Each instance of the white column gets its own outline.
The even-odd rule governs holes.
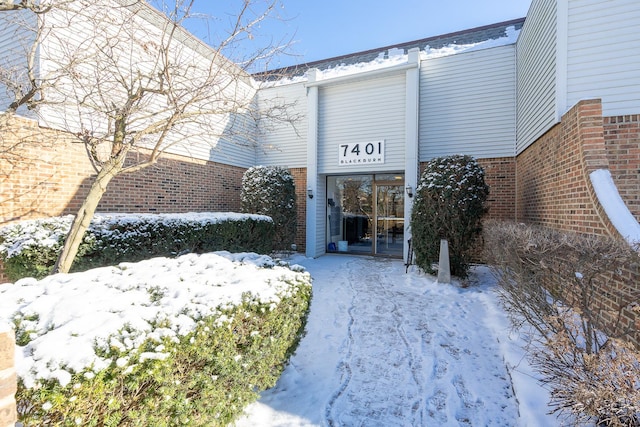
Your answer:
[[[307,140],[307,180],[306,213],[306,257],[316,257],[317,235],[317,216],[318,202],[319,198],[317,184],[318,177],[317,172],[318,118],[318,93],[319,89],[317,85],[310,85],[307,89],[307,121],[308,125]],[[315,82],[318,77],[318,69],[310,69],[307,74],[309,83]],[[310,198],[308,194],[310,190],[314,198]]]
[[[408,63],[417,63],[417,67],[410,68],[406,72],[406,93],[405,100],[406,104],[405,131],[405,188],[410,185],[415,195],[417,186],[419,170],[418,143],[419,99],[419,78],[420,58],[419,49],[415,48],[408,51]],[[411,237],[410,226],[411,211],[413,202],[413,198],[409,198],[405,191],[405,204],[404,208],[405,228],[404,233],[405,239],[405,243],[403,251],[403,259],[407,262],[407,242]]]

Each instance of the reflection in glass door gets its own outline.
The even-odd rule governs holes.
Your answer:
[[[376,237],[374,253],[378,254],[397,255],[402,256],[404,236],[404,194],[402,185],[376,184],[375,186],[376,204]]]
[[[400,174],[387,174],[383,175],[359,175],[327,177],[327,228],[326,239],[328,252],[342,252],[372,254],[382,254],[390,256],[403,256],[404,217],[404,176]]]

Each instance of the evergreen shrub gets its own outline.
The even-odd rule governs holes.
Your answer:
[[[273,250],[274,223],[266,216],[229,213],[191,213],[187,214],[110,214],[96,215],[85,235],[71,270],[78,271],[126,262],[134,262],[158,256],[171,257],[186,253],[203,253],[224,250],[231,252],[252,252],[267,254]],[[10,280],[15,281],[25,277],[43,278],[49,274],[56,261],[71,223],[72,216],[25,221],[0,229],[0,258],[4,262],[5,271]]]
[[[182,426],[226,426],[241,415],[246,405],[256,400],[261,391],[274,386],[288,360],[303,335],[311,297],[311,279],[308,273],[277,261],[274,265],[265,264],[262,268],[294,270],[295,274],[286,273],[285,285],[277,298],[262,299],[260,295],[244,292],[240,303],[224,303],[204,314],[195,309],[186,311],[179,317],[160,317],[150,324],[150,330],[139,330],[131,326],[116,331],[107,339],[95,343],[95,352],[104,362],[105,368],[91,366],[79,371],[63,366],[70,376],[66,381],[55,378],[37,378],[35,384],[26,383],[20,376],[16,396],[19,419],[25,426]],[[36,347],[42,334],[55,333],[66,325],[52,325],[50,330],[32,330],[36,320],[19,311],[13,315],[18,345]],[[150,304],[160,305],[164,299],[162,287],[155,289],[144,284],[139,286],[149,291]],[[194,326],[187,334],[179,331],[192,321]],[[135,264],[127,264],[114,268],[135,268]],[[184,282],[184,289],[188,294],[190,283]],[[139,340],[140,335],[147,336],[144,341]]]
[[[439,260],[440,239],[448,239],[451,274],[461,277],[467,276],[471,260],[482,230],[482,218],[487,211],[486,202],[490,190],[484,180],[484,170],[473,157],[460,155],[435,158],[428,162],[416,190],[411,218],[412,242],[416,265],[429,273],[435,273],[433,264]]]
[[[275,226],[274,249],[289,249],[296,239],[297,219],[296,191],[294,179],[290,172],[285,168],[276,166],[257,166],[249,169],[243,174],[241,200],[243,212],[255,214],[267,215],[272,218]]]

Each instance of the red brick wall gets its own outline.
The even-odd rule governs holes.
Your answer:
[[[621,196],[629,209],[636,219],[640,219],[640,114],[622,116],[604,117],[603,122],[605,143],[610,172]]]
[[[478,159],[478,163],[485,169],[485,182],[489,185],[490,191],[488,202],[489,211],[488,218],[502,220],[514,220],[516,212],[515,208],[516,184],[516,162],[515,158],[489,158],[485,159]]]
[[[601,105],[599,99],[580,102],[564,115],[560,124],[555,126],[517,157],[516,199],[517,221],[541,225],[560,230],[603,235],[616,234],[613,228],[596,199],[588,173],[600,168],[608,168],[604,139],[604,132]]]
[[[600,100],[587,100],[578,103],[562,117],[561,123],[557,124],[517,157],[516,193],[518,221],[570,232],[601,235],[618,235],[596,198],[589,176],[595,169],[610,169],[623,198],[632,207],[637,196],[637,177],[639,164],[638,137],[638,116],[603,118]],[[640,271],[638,265],[630,265],[622,271],[622,278],[607,282],[610,288],[600,290],[597,306],[605,310],[603,328],[613,330],[618,312],[625,304],[635,300],[640,289]],[[627,308],[622,311],[622,325],[632,331],[630,340],[640,346],[640,315]]]
[[[15,340],[13,331],[8,331],[0,332],[0,427],[13,427],[17,420],[15,394],[17,387],[17,379],[14,364]]]
[[[78,144],[72,144],[72,138],[67,134],[47,129],[40,129],[35,121],[12,116],[9,122],[0,123],[0,144],[3,152],[0,161],[0,226],[19,220],[24,219],[54,216],[62,214],[85,178],[94,172],[82,147]]]
[[[10,127],[2,125],[0,137],[3,143],[15,146],[13,159],[3,157],[0,161],[0,182],[2,189],[0,200],[0,226],[19,220],[75,213],[90,188],[91,180],[95,173],[81,144],[72,143],[73,139],[63,132],[39,128],[36,122],[15,117]],[[241,182],[245,169],[176,155],[165,155],[158,163],[135,173],[120,175],[113,180],[98,207],[98,212],[146,212],[239,211]],[[129,164],[146,154],[133,152],[128,159]]]
[[[487,219],[510,220],[515,220],[515,198],[516,160],[512,157],[505,157],[503,158],[493,158],[477,159],[478,163],[482,166],[485,171],[485,182],[490,188],[490,193],[487,202],[489,210]],[[426,167],[426,162],[420,163],[420,175]]]
[[[98,212],[147,212],[168,213],[191,212],[241,212],[240,196],[243,172],[247,169],[211,162],[201,161],[180,156],[165,155],[154,165],[137,172],[118,176],[110,184],[98,207]],[[82,185],[65,211],[73,214],[78,208],[90,186],[90,181]],[[130,157],[144,156],[134,152]]]
[[[35,121],[14,117],[8,122],[0,123],[0,147],[12,147],[0,159],[0,226],[20,220],[55,216],[75,213],[89,190],[94,172],[82,145],[74,142],[73,136],[55,130],[40,128]],[[207,211],[240,211],[240,195],[242,176],[246,169],[175,155],[166,155],[154,165],[135,173],[121,175],[113,180],[98,207],[98,212],[148,212],[167,213]],[[130,162],[146,154],[134,152],[127,158]],[[0,283],[7,281],[0,264]]]

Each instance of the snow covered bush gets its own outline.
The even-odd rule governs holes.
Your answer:
[[[411,218],[412,242],[416,264],[428,273],[434,273],[433,263],[439,260],[440,239],[447,239],[449,244],[451,273],[460,277],[466,277],[473,252],[482,229],[482,219],[487,210],[485,203],[489,193],[489,189],[484,180],[484,171],[474,158],[469,156],[456,155],[436,158],[428,162],[419,182],[414,199]]]
[[[289,171],[285,168],[274,166],[257,166],[249,169],[244,173],[242,181],[241,201],[243,212],[270,216],[273,220],[275,225],[274,249],[290,249],[291,245],[295,242],[297,226],[297,211],[295,185],[293,177]]]
[[[640,266],[640,255],[624,240],[620,238],[574,234],[520,224],[490,222],[485,226],[485,249],[487,261],[493,265],[500,284],[500,295],[506,310],[516,327],[529,326],[534,330],[526,335],[529,340],[529,357],[533,365],[542,375],[542,381],[550,388],[552,399],[550,404],[559,414],[567,414],[578,424],[595,422],[599,426],[640,426],[640,352],[631,343],[640,343],[640,332],[636,326],[640,320],[640,294],[637,281],[630,272]]]
[[[236,252],[249,251],[268,254],[272,249],[273,221],[266,216],[229,213],[186,213],[182,214],[98,214],[94,217],[81,245],[72,270],[81,271],[91,268],[115,264],[125,261],[137,261],[156,256],[172,256],[189,252],[200,253],[221,250]],[[72,220],[71,216],[25,221],[0,229],[0,257],[3,261],[7,275],[14,281],[24,277],[42,278],[49,274],[56,260]]]
[[[191,254],[172,259],[162,258],[69,274],[53,275],[39,281],[31,278],[0,286],[0,321],[14,324],[19,350],[15,363],[19,381],[16,396],[20,421],[26,426],[117,426],[127,425],[150,426],[226,426],[241,413],[244,406],[257,398],[259,391],[273,386],[303,333],[311,295],[311,278],[301,267],[289,266],[264,255],[249,253],[234,254],[219,252],[199,255]]]

